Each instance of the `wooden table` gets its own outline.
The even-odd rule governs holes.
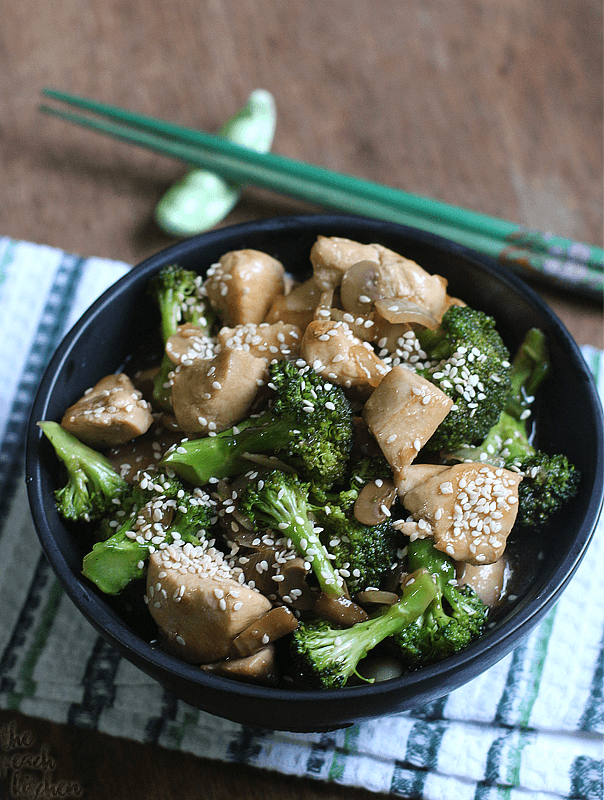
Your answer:
[[[173,241],[153,224],[153,208],[165,189],[184,171],[181,164],[41,116],[35,109],[43,86],[67,90],[213,132],[260,86],[273,92],[279,109],[274,151],[593,244],[602,244],[602,78],[601,5],[590,0],[456,0],[379,0],[154,0],[60,0],[50,1],[4,3],[0,38],[0,234],[52,245],[71,252],[137,262]],[[77,782],[85,797],[97,800],[194,798],[323,799],[367,797],[367,793],[220,764],[1,711],[0,728],[12,722],[57,758],[56,777]],[[545,296],[579,342],[603,346],[602,306],[548,292]],[[251,188],[223,224],[314,209],[303,203]]]

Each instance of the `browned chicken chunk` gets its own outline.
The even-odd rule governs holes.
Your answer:
[[[478,565],[495,563],[502,555],[518,511],[518,485],[523,477],[518,473],[481,463],[466,463],[454,465],[441,472],[432,475],[402,496],[403,506],[412,513],[413,521],[396,525],[411,538],[424,538],[431,536],[437,549],[446,553],[456,560]]]
[[[189,366],[178,366],[173,373],[171,398],[174,414],[181,430],[188,433],[206,433],[219,432],[231,427],[248,415],[259,389],[265,382],[267,375],[267,363],[265,359],[256,357],[242,349],[222,348],[212,360],[197,361]]]
[[[261,650],[249,656],[201,665],[202,670],[229,678],[254,683],[266,684],[270,685],[275,681],[278,675],[277,671],[275,647],[271,643]]]
[[[284,293],[284,270],[281,263],[267,254],[253,249],[244,249],[230,252],[221,257],[220,261],[208,270],[205,286],[209,300],[224,325],[231,326],[249,323],[259,323],[263,321],[275,298]]]
[[[421,320],[423,316],[426,327],[436,327],[446,301],[446,281],[440,276],[431,274],[409,259],[399,256],[398,260],[375,263],[368,261],[362,261],[351,266],[343,276],[340,291],[342,305],[345,310],[353,314],[369,314],[375,306],[382,316],[392,322],[400,322],[415,318]]]
[[[508,572],[507,559],[505,554],[493,564],[474,565],[466,562],[457,563],[457,579],[460,586],[467,584],[471,586],[485,604],[490,607],[497,607],[501,602],[505,594]]]
[[[217,339],[220,346],[226,348],[246,350],[257,358],[264,358],[269,362],[298,356],[300,350],[301,332],[297,325],[279,321],[273,324],[263,323],[250,323],[233,327],[234,328],[224,327],[219,331]]]
[[[397,254],[380,245],[367,245],[341,237],[331,237],[319,236],[311,249],[310,258],[316,283],[323,291],[338,287],[342,281],[343,276],[351,266],[359,262],[364,261],[379,263],[383,260],[394,260],[402,258]]]
[[[90,389],[73,405],[67,409],[61,421],[61,426],[86,444],[95,448],[107,448],[124,443],[146,432],[153,422],[150,406],[124,373],[106,376]]]
[[[201,329],[190,323],[186,323],[178,327],[177,332],[167,339],[165,350],[166,354],[175,365],[190,365],[195,361],[211,359],[214,355],[216,348],[215,342]]]
[[[275,297],[270,308],[265,317],[265,321],[272,324],[278,321],[293,324],[303,330],[312,320],[316,309],[321,300],[323,292],[313,277],[296,286],[288,294],[281,294]]]
[[[394,366],[382,380],[365,404],[362,415],[393,471],[397,490],[405,478],[405,471],[449,412],[454,402],[432,383],[402,366]]]
[[[308,325],[303,337],[300,352],[301,356],[319,374],[334,383],[347,389],[352,388],[365,397],[381,382],[388,369],[371,347],[355,336],[345,322],[320,321],[315,320]]]
[[[181,548],[173,546],[157,551],[150,556],[147,579],[148,608],[158,626],[161,640],[171,652],[189,663],[200,664],[219,661],[228,656],[233,640],[255,620],[262,616],[271,609],[271,602],[259,592],[234,579],[222,553],[206,546],[185,545]]]

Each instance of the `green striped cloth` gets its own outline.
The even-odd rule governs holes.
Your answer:
[[[0,609],[0,708],[188,752],[218,761],[243,763],[263,769],[425,800],[553,800],[560,798],[603,800],[603,653],[604,605],[601,601],[601,577],[604,573],[604,528],[602,524],[587,556],[560,601],[520,647],[481,676],[438,701],[416,710],[329,733],[302,734],[249,729],[201,712],[176,699],[123,658],[99,637],[62,591],[42,553],[29,516],[23,476],[23,438],[32,399],[43,370],[64,332],[99,294],[129,268],[126,264],[91,258],[84,259],[47,247],[0,238]],[[583,351],[599,383],[604,387],[604,361],[599,350],[587,347]]]

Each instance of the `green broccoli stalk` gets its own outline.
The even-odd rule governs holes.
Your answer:
[[[56,422],[42,420],[38,424],[52,445],[56,454],[66,467],[67,473],[67,483],[55,491],[57,509],[64,518],[71,521],[86,522],[98,520],[110,511],[114,503],[119,502],[129,489],[127,482],[119,475],[105,456],[85,445]]]
[[[448,450],[482,441],[491,427],[497,420],[504,406],[510,387],[510,355],[495,326],[495,319],[485,313],[466,306],[453,306],[444,313],[440,326],[435,330],[426,329],[417,332],[417,338],[427,357],[427,363],[416,369],[417,373],[436,385],[455,402],[453,407],[427,443],[426,448],[433,451]]]
[[[162,544],[175,544],[189,542],[194,545],[200,545],[217,520],[213,501],[201,490],[187,491],[177,479],[168,475],[150,476],[144,473],[138,483],[133,486],[130,494],[108,524],[103,524],[104,529],[111,528],[115,531],[110,537],[96,543],[83,560],[83,574],[106,594],[118,594],[133,580],[144,577],[148,555]]]
[[[488,614],[488,608],[468,584],[457,588],[454,567],[450,558],[435,549],[431,538],[414,540],[408,544],[407,565],[409,572],[426,568],[436,582],[437,594],[421,615],[392,638],[396,648],[396,652],[407,668],[414,669],[438,662],[463,649],[482,634]]]
[[[161,270],[149,283],[149,291],[160,310],[161,334],[164,345],[172,335],[176,333],[179,325],[188,322],[202,329],[209,335],[213,321],[214,315],[203,293],[203,283],[201,277],[196,273],[176,265],[169,265]],[[169,373],[174,370],[174,364],[164,352],[160,365],[160,369],[154,379],[152,403],[157,407],[167,411],[171,409]]]
[[[214,436],[181,442],[166,453],[162,462],[170,467],[182,478],[201,487],[212,478],[232,477],[246,471],[250,467],[249,454],[275,455],[306,479],[312,480],[319,485],[330,486],[342,477],[345,471],[354,436],[354,425],[350,403],[341,389],[323,379],[303,361],[282,360],[269,366],[270,386],[274,391],[274,397],[268,408],[260,414]]]
[[[549,353],[545,335],[541,330],[533,328],[528,331],[513,360],[511,372],[511,390],[504,409],[480,445],[473,447],[464,447],[447,454],[448,460],[465,461],[480,461],[520,472],[524,475],[519,487],[519,509],[515,524],[519,527],[537,527],[542,525],[567,502],[574,497],[578,489],[580,474],[563,453],[550,455],[536,448],[531,442],[531,409],[537,390],[549,372]]]
[[[357,669],[359,662],[378,644],[413,623],[437,597],[437,589],[431,576],[423,570],[414,575],[406,584],[399,601],[365,621],[346,629],[337,628],[322,620],[303,621],[292,634],[291,653],[295,665],[305,683],[314,688],[328,689],[344,687],[352,674],[362,678]]]
[[[258,531],[268,527],[279,531],[297,552],[309,563],[322,591],[331,598],[347,598],[345,582],[335,571],[328,552],[322,543],[313,523],[309,516],[310,510],[308,494],[310,486],[300,480],[296,474],[275,470],[260,475],[256,481],[250,481],[239,495],[239,511],[252,521]]]

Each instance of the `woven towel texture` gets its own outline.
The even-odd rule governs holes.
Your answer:
[[[601,595],[601,577],[604,572],[604,527],[601,521],[590,550],[560,601],[520,647],[481,676],[438,701],[420,709],[325,734],[299,734],[248,729],[197,710],[174,698],[105,643],[66,597],[42,553],[29,514],[23,478],[23,440],[29,409],[43,370],[63,334],[100,293],[128,270],[128,264],[94,258],[81,258],[48,247],[0,238],[0,544],[3,550],[0,577],[0,707],[39,717],[221,760],[383,792],[429,800],[553,800],[560,797],[582,800],[602,800],[604,604]],[[604,385],[604,359],[600,351],[586,346],[583,351],[601,389]]]

